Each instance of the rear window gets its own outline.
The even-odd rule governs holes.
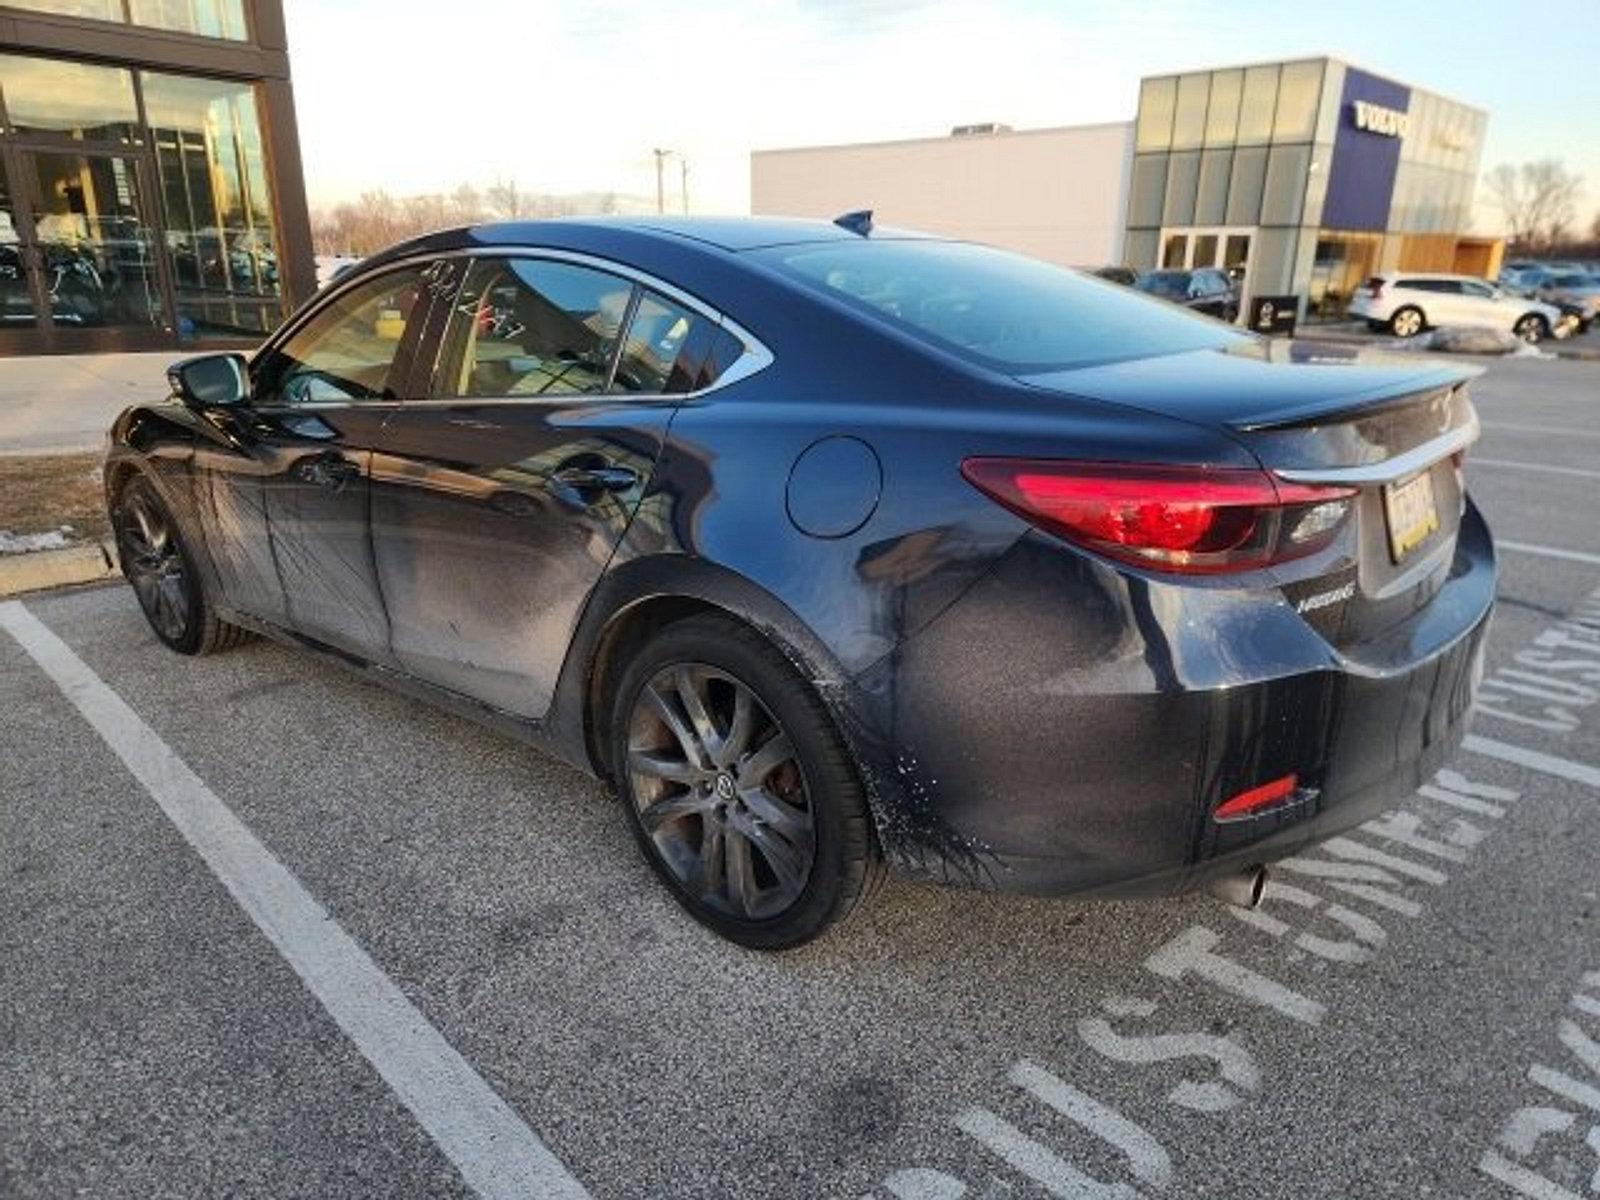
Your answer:
[[[1141,290],[1166,298],[1186,299],[1191,276],[1185,271],[1162,270],[1149,272],[1139,277],[1135,285]]]
[[[919,241],[868,241],[774,247],[756,254],[808,288],[831,296],[975,363],[1014,374],[1226,346],[1248,338],[1217,322],[1150,299],[1118,285],[977,244]]]

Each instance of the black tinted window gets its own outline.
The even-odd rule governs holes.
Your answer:
[[[1397,286],[1409,289],[1442,294],[1459,294],[1461,290],[1458,281],[1425,279],[1402,279]]]
[[[394,270],[355,286],[327,304],[259,364],[253,375],[257,402],[301,404],[359,401],[392,397],[410,354],[401,352],[414,310],[428,297],[422,267]]]
[[[1002,251],[968,244],[932,241],[866,241],[774,248],[761,253],[794,279],[978,363],[1008,371],[1031,371],[1226,345],[1242,338],[1206,318],[1193,316],[1107,282]]]
[[[483,258],[472,262],[446,327],[435,394],[446,396],[528,396],[603,392],[633,292],[633,283],[609,273],[565,262],[527,258]]]

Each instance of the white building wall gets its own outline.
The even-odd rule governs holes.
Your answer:
[[[1131,121],[1112,124],[965,135],[907,141],[756,151],[751,160],[751,208],[754,215],[781,215],[831,219],[851,210],[872,209],[877,223],[992,244],[1063,265],[1091,267],[1121,262],[1133,129]]]

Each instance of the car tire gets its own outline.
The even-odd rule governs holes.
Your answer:
[[[111,515],[119,561],[153,632],[169,648],[181,654],[200,656],[229,649],[250,638],[248,632],[219,618],[182,532],[152,484],[144,478],[135,478],[117,494]]]
[[[1541,314],[1530,313],[1518,318],[1513,327],[1513,333],[1525,342],[1532,344],[1548,339],[1551,332],[1549,324]]]
[[[874,841],[866,795],[851,755],[817,693],[768,639],[729,616],[707,613],[670,624],[642,645],[622,670],[609,707],[607,757],[629,826],[650,865],[689,914],[722,936],[751,949],[780,950],[808,942],[857,911],[875,891],[886,870]]]
[[[1395,311],[1388,320],[1388,329],[1395,337],[1408,338],[1418,335],[1427,327],[1423,311],[1412,305],[1405,305]]]

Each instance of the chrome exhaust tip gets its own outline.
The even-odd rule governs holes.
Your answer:
[[[1220,877],[1209,884],[1207,890],[1213,895],[1224,902],[1248,909],[1258,908],[1261,903],[1268,879],[1268,871],[1264,865],[1254,865],[1241,871]]]

